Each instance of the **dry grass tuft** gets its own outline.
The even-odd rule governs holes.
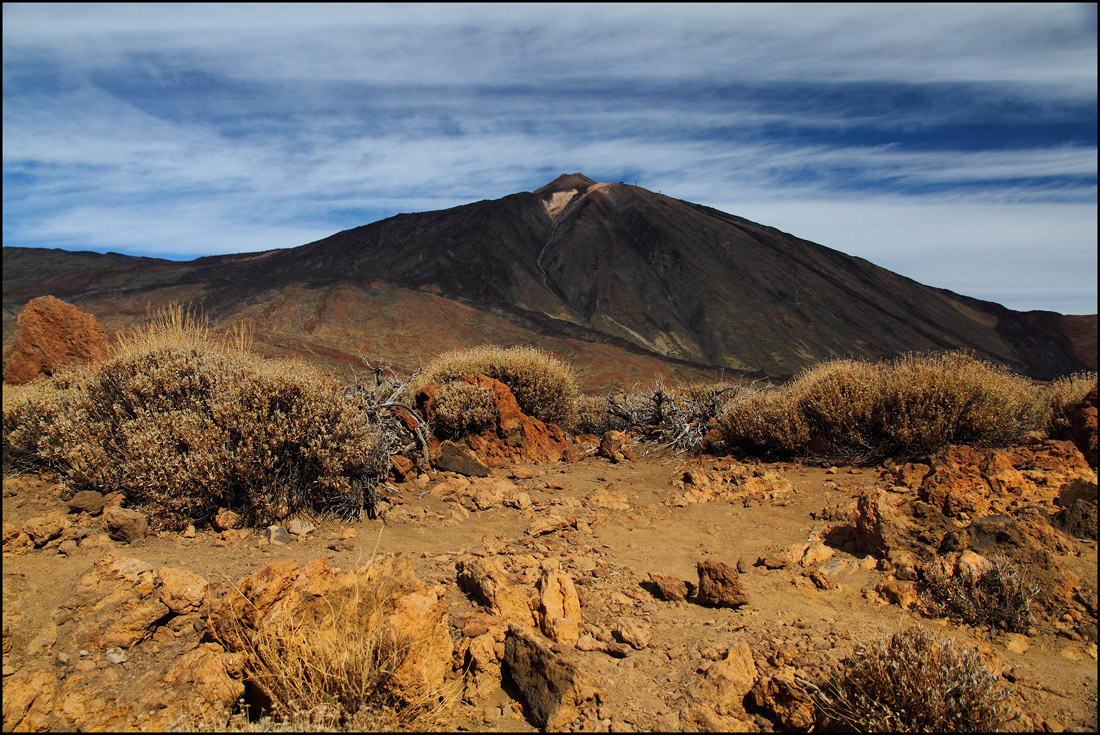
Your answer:
[[[888,639],[859,645],[824,687],[816,691],[815,700],[821,730],[834,731],[879,732],[986,732],[1003,730],[1013,717],[1006,703],[1010,693],[997,676],[987,669],[977,649],[961,645],[950,639],[938,638],[918,628],[911,628],[895,634]]]
[[[345,574],[352,584],[324,593],[318,607],[313,605],[296,620],[290,614],[278,622],[268,622],[255,631],[236,630],[234,638],[244,644],[246,678],[269,704],[268,720],[273,727],[288,723],[310,730],[423,730],[442,723],[441,716],[457,701],[459,682],[426,688],[420,686],[410,689],[400,682],[398,673],[407,662],[424,657],[423,642],[396,630],[390,623],[396,601],[412,573],[406,561],[387,556]]]
[[[479,347],[449,352],[440,356],[423,371],[411,388],[413,392],[429,384],[443,384],[454,381],[466,375],[481,374],[500,381],[511,389],[521,410],[526,414],[545,422],[570,426],[577,390],[575,373],[570,366],[541,349],[520,346],[508,348],[492,345],[484,345]]]
[[[1000,553],[990,557],[991,566],[975,576],[962,570],[959,574],[952,575],[935,565],[926,570],[920,600],[925,612],[930,616],[952,618],[969,624],[1012,632],[1026,633],[1034,621],[1032,607],[1041,590],[1023,567]]]
[[[719,419],[719,428],[728,444],[752,450],[791,453],[804,447],[810,441],[810,430],[801,411],[784,389],[770,387],[731,403]]]

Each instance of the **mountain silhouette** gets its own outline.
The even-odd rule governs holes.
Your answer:
[[[247,320],[255,324],[257,345],[271,354],[297,353],[336,365],[357,365],[361,353],[410,369],[442,350],[486,342],[540,344],[572,360],[590,388],[646,377],[662,370],[689,379],[729,372],[784,377],[818,361],[841,357],[876,360],[912,351],[964,349],[1041,380],[1096,367],[1096,316],[1068,316],[1042,311],[1022,312],[921,284],[866,261],[736,216],[625,184],[601,183],[575,172],[534,190],[437,211],[399,215],[295,248],[240,255],[206,257],[187,262],[27,248],[3,248],[4,342],[7,351],[16,315],[27,300],[48,292],[100,317],[109,331],[122,329],[145,315],[147,307],[175,301],[196,303],[217,327]]]

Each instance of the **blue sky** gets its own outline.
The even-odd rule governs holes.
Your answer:
[[[1097,313],[1097,5],[750,5],[569,5],[60,5],[7,3],[3,7],[3,244],[185,258],[299,245],[399,213],[438,209],[535,189],[565,171],[632,184],[721,209],[874,262],[917,281],[1024,310]]]

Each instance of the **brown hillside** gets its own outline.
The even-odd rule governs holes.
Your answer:
[[[1095,366],[1096,318],[1018,311],[926,286],[867,262],[732,215],[628,185],[599,183],[575,172],[536,190],[439,211],[400,215],[295,248],[255,254],[201,258],[190,262],[4,247],[5,358],[15,317],[29,298],[50,293],[95,315],[113,332],[168,301],[196,302],[218,328],[246,319],[255,321],[258,343],[271,351],[301,352],[335,364],[359,364],[359,352],[410,368],[445,349],[481,343],[540,344],[575,362],[586,385],[594,389],[620,377],[641,378],[669,366],[681,376],[713,376],[723,370],[787,376],[812,363],[835,357],[874,359],[906,352],[964,348],[1042,380]]]

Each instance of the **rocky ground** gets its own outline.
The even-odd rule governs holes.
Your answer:
[[[73,494],[49,475],[3,477],[3,730],[163,729],[216,721],[216,709],[256,695],[244,680],[242,656],[228,644],[235,621],[258,626],[280,607],[323,598],[353,577],[339,574],[395,553],[407,561],[414,576],[402,584],[392,619],[417,630],[429,651],[405,672],[410,688],[441,679],[458,695],[441,726],[458,730],[803,731],[814,722],[809,688],[858,644],[915,625],[979,646],[1013,690],[1014,730],[1095,731],[1097,727],[1096,475],[1072,443],[1044,440],[1006,452],[956,447],[920,463],[854,467],[672,454],[635,442],[599,450],[595,437],[579,437],[559,459],[534,462],[484,456],[489,467],[404,475],[387,490],[386,510],[378,520],[300,519],[273,530],[238,529],[230,513],[219,517],[223,529],[151,534],[140,511],[121,509],[118,498]],[[1022,562],[1042,586],[1035,625],[1025,633],[1000,633],[921,616],[918,599],[920,573],[937,562],[950,572],[981,564],[997,551]]]

